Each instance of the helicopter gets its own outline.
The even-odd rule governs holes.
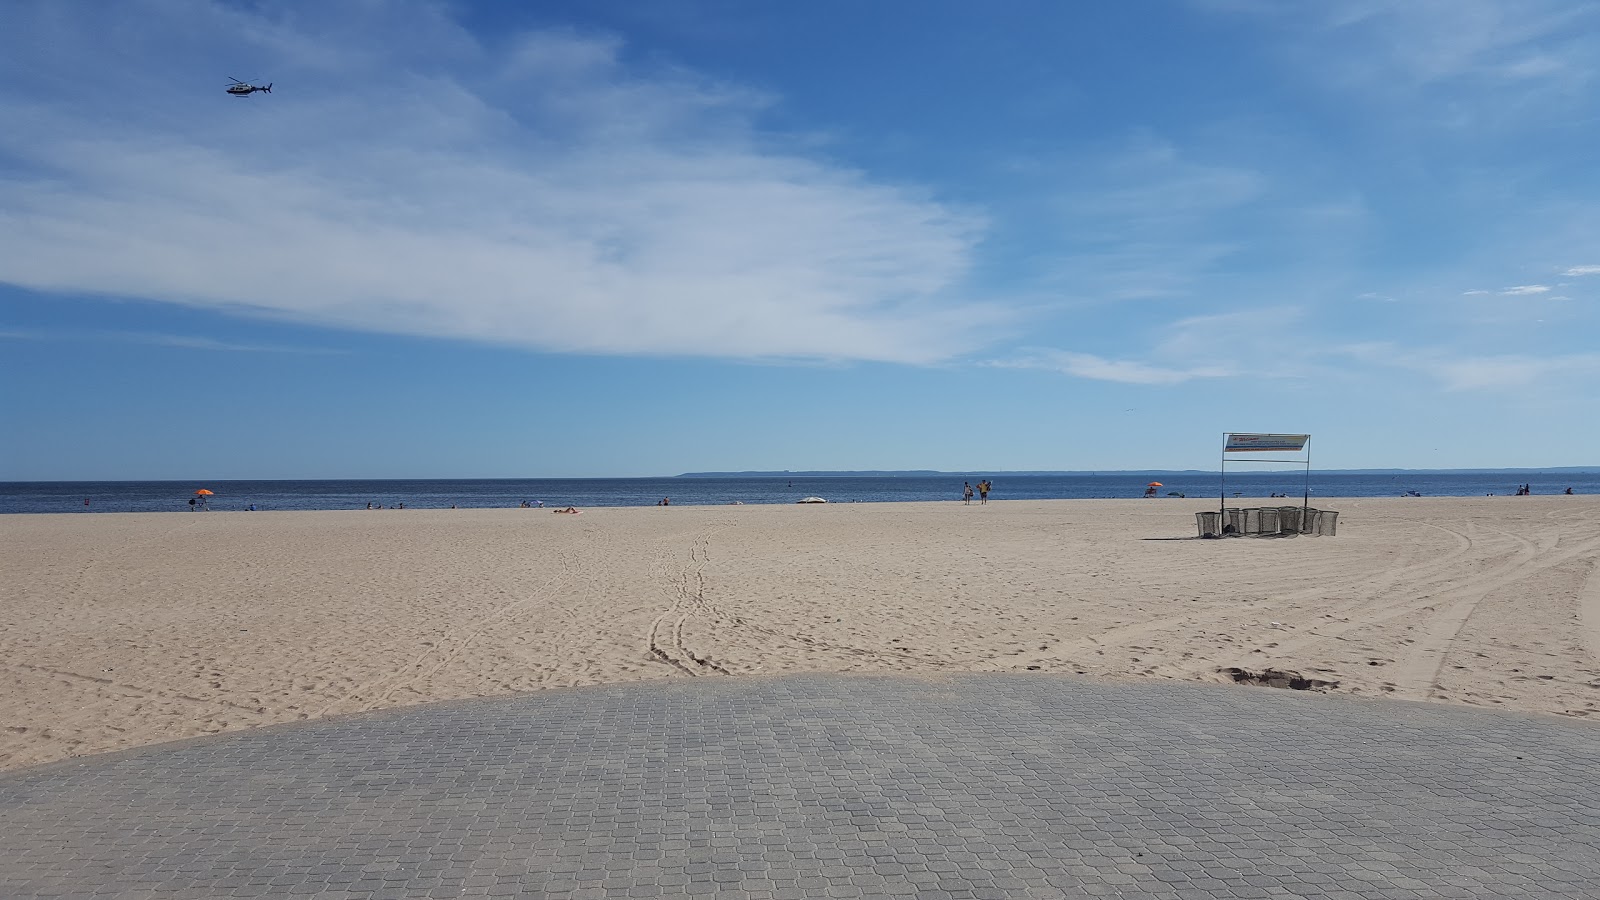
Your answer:
[[[257,91],[271,93],[272,83],[262,86],[258,86],[230,77],[228,81],[232,82],[226,89],[227,93],[240,97],[245,97]]]

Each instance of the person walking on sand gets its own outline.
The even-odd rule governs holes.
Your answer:
[[[974,490],[970,482],[964,482],[963,499],[965,505],[969,505],[973,497]]]

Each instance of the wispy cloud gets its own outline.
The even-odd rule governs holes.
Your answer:
[[[1534,295],[1546,293],[1551,290],[1551,286],[1535,284],[1509,287],[1504,289],[1499,292],[1502,296],[1517,296]]]
[[[1585,353],[1538,356],[1523,354],[1478,354],[1454,352],[1438,348],[1405,348],[1385,341],[1331,348],[1330,353],[1385,367],[1414,371],[1430,377],[1448,391],[1524,390],[1536,387],[1546,387],[1559,382],[1585,381],[1600,374],[1600,354]]]
[[[1196,379],[1225,377],[1236,373],[1221,366],[1203,366],[1188,368],[1169,368],[1132,360],[1109,359],[1091,354],[1053,349],[1036,349],[1026,351],[1011,359],[991,361],[988,365],[1003,368],[1029,369],[1049,371],[1084,379],[1142,385],[1173,385]]]
[[[1056,236],[1057,252],[1040,256],[1043,282],[1059,294],[1087,302],[1163,299],[1191,294],[1208,276],[1226,268],[1239,253],[1260,252],[1240,232],[1249,233],[1248,223],[1279,210],[1283,201],[1274,177],[1249,165],[1220,162],[1151,133],[1139,133],[1066,154],[1045,153],[1006,160],[1006,173],[1030,185],[1028,241],[1041,232]]]
[[[1584,265],[1571,267],[1563,271],[1563,276],[1578,277],[1592,275],[1600,275],[1600,265]]]
[[[1348,65],[1373,65],[1372,74],[1399,75],[1419,83],[1467,78],[1518,81],[1536,78],[1581,77],[1590,65],[1581,52],[1586,43],[1585,26],[1594,22],[1593,11],[1557,0],[1421,0],[1412,3],[1356,2],[1321,9],[1325,26],[1349,31],[1376,52],[1366,60],[1350,59]]]
[[[310,355],[337,355],[349,352],[344,350],[312,346],[253,343],[217,339],[203,336],[135,332],[125,333],[102,333],[94,336],[100,339],[178,348],[226,352],[303,354]]]
[[[932,362],[962,351],[1018,315],[1005,305],[967,300],[964,285],[985,220],[917,190],[793,151],[760,130],[757,117],[769,98],[677,69],[638,69],[614,36],[551,32],[525,35],[496,49],[481,45],[428,4],[306,8],[279,17],[221,5],[131,2],[75,18],[46,2],[19,9],[0,49],[10,60],[0,93],[0,151],[16,161],[0,177],[0,281],[42,291],[105,293],[353,328],[439,336],[583,353],[821,358]],[[275,93],[238,100],[191,80],[202,56],[254,59],[254,69],[230,73],[277,81]],[[112,68],[142,72],[140,115],[128,114],[126,97],[81,74]]]
[[[1145,385],[1175,385],[1194,380],[1236,377],[1242,370],[1231,363],[1218,363],[1218,359],[1262,359],[1280,354],[1288,335],[1294,335],[1304,312],[1296,307],[1283,306],[1186,317],[1150,329],[1152,340],[1141,352],[1121,354],[1117,357],[1053,348],[1025,348],[1012,357],[988,362],[988,366],[1049,371],[1083,379]],[[1229,350],[1223,358],[1217,350],[1224,346]]]
[[[1296,4],[1241,2],[1237,0],[1191,0],[1200,7],[1226,13],[1248,15],[1279,30],[1285,61],[1311,79],[1341,90],[1355,90],[1378,102],[1410,104],[1425,96],[1431,102],[1418,108],[1428,122],[1468,128],[1547,114],[1588,89],[1600,73],[1599,6],[1562,0],[1415,0],[1399,4],[1384,0],[1354,0],[1333,4]]]
[[[1443,359],[1421,358],[1414,367],[1433,376],[1449,390],[1522,389],[1550,379],[1589,378],[1600,374],[1600,353],[1547,357],[1512,355],[1485,356]]]
[[[0,339],[78,343],[90,341],[139,344],[187,349],[228,352],[333,355],[349,352],[338,349],[304,345],[270,344],[224,340],[206,336],[148,332],[74,331],[0,328]]]

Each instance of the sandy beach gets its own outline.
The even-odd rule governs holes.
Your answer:
[[[576,516],[526,509],[8,516],[0,520],[0,769],[199,735],[431,701],[651,678],[732,677],[812,671],[936,675],[954,672],[1068,672],[1102,677],[1232,682],[1228,669],[1291,671],[1340,693],[1600,718],[1600,497],[1319,500],[1341,513],[1338,536],[1196,540],[1193,512],[1214,508],[1210,500],[1046,501],[590,509]]]

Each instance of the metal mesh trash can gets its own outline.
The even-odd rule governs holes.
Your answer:
[[[1197,512],[1196,516],[1198,532],[1200,537],[1213,536],[1220,536],[1222,532],[1222,512]]]
[[[1302,507],[1278,507],[1279,525],[1278,533],[1287,534],[1299,533],[1301,529]]]
[[[1276,534],[1279,530],[1279,509],[1270,507],[1258,509],[1259,521],[1258,527],[1251,533],[1268,534]]]
[[[1225,508],[1223,518],[1224,534],[1238,534],[1243,533],[1244,520],[1242,508]]]
[[[1317,518],[1316,529],[1315,533],[1320,536],[1336,536],[1338,511],[1320,510]]]

